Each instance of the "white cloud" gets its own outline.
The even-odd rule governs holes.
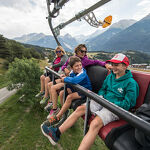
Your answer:
[[[49,28],[48,25],[46,18],[46,4],[39,0],[37,0],[36,3],[36,4],[29,3],[29,1],[25,1],[28,3],[19,3],[19,1],[18,0],[18,5],[13,5],[10,7],[12,5],[5,5],[1,6],[3,4],[0,4],[0,18],[1,18],[0,23],[0,33],[9,38],[10,38],[33,32],[46,32],[48,31],[44,29],[46,28],[47,29]],[[44,6],[43,4],[45,4],[45,8]],[[17,0],[13,0],[15,1]]]
[[[140,1],[138,4],[137,2],[138,11],[135,13],[134,18],[138,20],[139,20],[144,17],[148,14],[150,13],[150,1],[148,0],[144,0]]]
[[[136,5],[140,6],[144,6],[145,8],[145,6],[150,4],[150,1],[148,0],[143,0]]]

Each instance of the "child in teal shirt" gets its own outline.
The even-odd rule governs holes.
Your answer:
[[[98,95],[100,95],[107,100],[126,110],[128,110],[136,105],[136,100],[139,94],[139,88],[137,83],[133,78],[131,71],[127,69],[129,62],[128,58],[123,54],[119,53],[120,54],[116,54],[112,59],[107,61],[108,62],[110,62],[112,66],[112,70],[110,75],[107,76],[105,80],[101,89],[99,90]],[[91,112],[101,118],[103,125],[104,126],[110,122],[119,119],[119,117],[111,112],[107,109],[103,107],[99,104],[92,100],[90,106]]]

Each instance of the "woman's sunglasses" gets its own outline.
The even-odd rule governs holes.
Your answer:
[[[87,51],[81,50],[79,51],[82,53],[87,53]]]
[[[56,53],[61,53],[61,51],[56,51]]]

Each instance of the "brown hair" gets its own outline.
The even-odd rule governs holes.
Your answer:
[[[73,66],[76,62],[81,62],[81,59],[79,57],[75,56],[71,56],[69,62],[69,64],[72,68]]]
[[[80,44],[75,48],[74,52],[77,54],[81,49],[81,48],[85,48],[87,51],[87,46],[86,48],[85,44]]]
[[[61,50],[61,51],[63,55],[66,54],[66,53],[62,46],[57,46],[55,50],[55,54],[57,50]]]

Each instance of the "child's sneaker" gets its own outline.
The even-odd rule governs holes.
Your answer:
[[[50,125],[51,126],[55,126],[59,123],[60,119],[59,119],[55,116],[51,116],[48,121],[49,121]]]
[[[47,120],[42,123],[42,124],[47,126],[48,128],[50,126],[50,122]]]
[[[44,107],[44,111],[45,109],[47,112],[51,112],[50,111],[52,108],[53,103],[52,102],[48,102],[48,104]]]
[[[42,124],[41,126],[41,130],[45,137],[46,136],[48,138],[52,145],[56,145],[59,139],[60,138],[56,136],[56,132],[57,128],[49,127],[45,126],[47,125]]]
[[[41,106],[42,105],[46,104],[49,99],[49,97],[45,98],[45,96],[40,102]]]
[[[50,117],[58,114],[60,110],[61,109],[57,107],[57,109],[55,110],[51,109],[49,115],[48,114],[47,119],[50,119]]]
[[[43,92],[39,92],[38,95],[37,93],[35,97],[37,98],[43,96],[45,94],[44,90]]]

